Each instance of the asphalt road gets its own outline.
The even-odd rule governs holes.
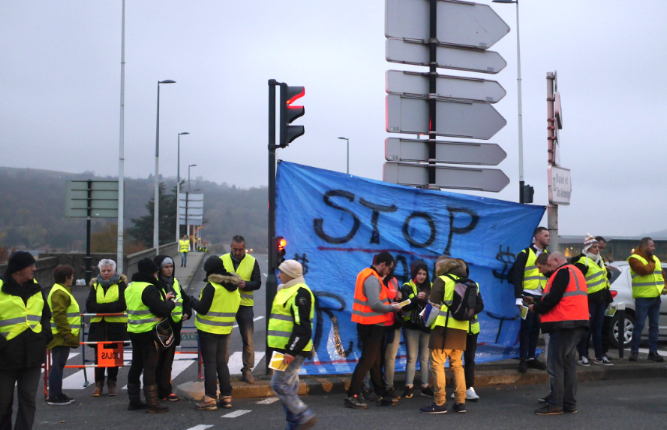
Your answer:
[[[370,404],[368,410],[351,410],[343,407],[344,395],[302,397],[319,417],[318,428],[361,430],[406,428],[411,429],[451,425],[479,429],[522,429],[538,428],[542,430],[572,428],[625,429],[664,429],[667,415],[667,379],[651,379],[592,382],[579,384],[578,401],[578,413],[558,416],[537,416],[532,412],[539,406],[537,398],[547,393],[547,386],[489,387],[477,390],[482,400],[476,403],[468,402],[466,414],[456,414],[451,411],[451,399],[449,413],[445,415],[427,415],[419,413],[419,407],[426,405],[432,400],[421,397],[403,400],[395,407],[378,407]],[[284,414],[281,404],[276,398],[233,400],[233,409],[202,412],[194,410],[194,402],[186,401],[170,403],[170,413],[156,415],[127,411],[127,398],[123,393],[116,398],[102,397],[93,399],[89,395],[77,396],[77,402],[69,406],[49,406],[39,401],[34,429],[61,428],[70,430],[111,429],[151,429],[200,430],[207,429],[281,429],[285,427]]]

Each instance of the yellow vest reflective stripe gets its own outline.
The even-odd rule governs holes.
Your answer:
[[[267,337],[267,344],[269,348],[285,349],[294,329],[294,324],[300,324],[300,317],[298,308],[295,304],[296,296],[300,288],[306,289],[309,293],[311,297],[311,302],[310,317],[312,330],[312,322],[314,318],[314,296],[308,286],[304,283],[300,283],[288,288],[278,291],[274,299],[270,316]],[[312,351],[312,340],[311,338],[302,351]]]
[[[251,279],[255,263],[255,258],[248,254],[246,254],[235,270],[230,253],[221,256],[225,270],[230,273],[235,273],[245,281],[250,281]],[[238,289],[241,295],[241,306],[254,306],[253,291],[246,291],[242,289]]]
[[[411,288],[412,292],[406,299],[411,299],[417,296],[418,292],[417,290],[417,286],[415,285],[413,279],[408,282],[403,284],[403,286],[408,286]],[[406,316],[404,313],[404,320],[406,321],[410,321],[411,317],[410,313],[409,312]]]
[[[125,296],[127,308],[128,320],[128,326],[127,331],[131,333],[142,333],[147,332],[154,328],[162,319],[151,313],[149,307],[144,304],[142,300],[143,291],[152,284],[145,282],[132,282],[125,290]],[[162,301],[164,299],[161,294]]]
[[[47,301],[51,309],[53,309],[52,302],[52,296],[55,291],[62,291],[70,296],[70,304],[66,310],[67,323],[69,324],[72,335],[78,337],[81,326],[80,308],[74,296],[64,287],[58,284],[54,284],[48,296]],[[57,326],[52,315],[50,322],[52,334],[58,334]]]
[[[2,291],[3,281],[0,279],[0,336],[4,337],[8,341],[16,337],[27,329],[31,329],[34,333],[42,333],[41,319],[44,306],[44,301],[41,289],[29,298],[26,304],[21,297],[3,293]]]
[[[648,275],[639,275],[631,269],[632,287],[633,298],[653,298],[657,297],[662,293],[664,286],[664,279],[662,273],[661,263],[657,257],[653,256],[655,264],[655,268],[653,273]],[[644,264],[648,264],[647,260],[641,256],[633,253],[627,260],[629,264],[631,258],[635,258]]]
[[[174,278],[173,288],[175,292],[174,302],[175,306],[171,313],[171,317],[174,322],[177,323],[181,321],[183,313],[182,291],[178,280]]]
[[[189,252],[189,240],[179,240],[179,252],[181,253],[185,253]]]
[[[215,290],[213,301],[207,315],[197,313],[195,321],[196,328],[205,332],[216,334],[229,334],[232,330],[241,299],[238,289],[231,292],[226,289],[220,284],[208,282]],[[200,297],[200,301],[204,290],[203,288]]]
[[[452,303],[456,281],[461,278],[454,275],[450,275],[448,276],[442,276],[438,277],[445,283],[445,290],[443,302],[437,317],[432,326],[432,329],[438,326],[446,327],[468,331],[470,325],[470,321],[463,321],[455,320],[450,314],[448,318],[449,307],[446,302]],[[449,278],[450,276],[456,280]]]
[[[524,270],[523,285],[523,290],[536,290],[541,287],[543,290],[546,285],[548,279],[543,274],[539,273],[536,263],[537,255],[531,246],[529,248],[522,250],[521,253],[528,252],[527,259]],[[542,252],[547,252],[546,250]]]
[[[114,284],[109,287],[106,292],[105,292],[103,287],[97,282],[94,286],[96,293],[96,302],[101,304],[108,303],[112,303],[118,301],[120,297],[119,294],[119,288],[117,284]],[[107,322],[114,323],[127,323],[128,319],[126,316],[103,316],[105,317],[96,316],[91,319],[91,323],[96,323],[102,321],[103,319]]]
[[[600,267],[595,261],[584,255],[583,262],[581,259],[579,264],[585,264],[588,268],[587,273],[585,277],[589,295],[600,291],[606,288],[609,288],[609,283],[607,277],[607,271],[605,266]]]

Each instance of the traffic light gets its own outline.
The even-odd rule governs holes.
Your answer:
[[[273,265],[273,269],[277,269],[280,264],[285,261],[286,247],[287,242],[282,236],[278,236],[273,238],[273,244],[275,255],[275,259]]]
[[[294,102],[305,95],[305,87],[290,86],[284,83],[280,83],[280,138],[277,146],[280,148],[286,148],[291,142],[305,133],[305,126],[293,126],[289,125],[296,119],[306,114],[304,106],[297,106],[293,105]]]
[[[528,204],[529,204],[533,203],[534,189],[532,186],[525,184],[523,187],[522,191],[523,195],[523,203]]]

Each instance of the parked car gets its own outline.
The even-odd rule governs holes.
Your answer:
[[[623,327],[623,336],[624,348],[630,346],[635,322],[635,304],[632,295],[631,277],[629,264],[624,261],[619,262],[613,262],[609,264],[608,268],[612,275],[610,280],[611,284],[610,290],[613,298],[613,303],[618,306],[621,302],[625,304],[625,314],[624,321],[619,325]],[[617,312],[614,317],[605,317],[605,325],[606,335],[610,344],[614,348],[618,348],[619,313]],[[660,336],[667,336],[667,299],[663,299],[661,304],[659,325],[660,327]],[[642,337],[648,337],[648,321],[647,320],[642,335]]]

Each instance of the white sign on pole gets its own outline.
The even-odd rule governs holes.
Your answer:
[[[441,136],[468,138],[488,140],[492,137],[506,125],[506,121],[490,104],[447,100],[437,100],[435,134]],[[424,134],[429,134],[429,112],[427,100],[423,98],[411,98],[390,94],[387,97],[386,131],[393,133]]]
[[[441,163],[479,165],[497,165],[506,158],[507,154],[498,144],[491,144],[467,142],[458,142],[436,141],[436,156],[434,160],[429,160],[429,155],[428,140],[389,138],[385,142],[385,160],[390,161],[416,162],[428,160]]]
[[[572,189],[570,169],[553,166],[548,166],[548,187],[549,203],[557,205],[569,205]]]
[[[436,49],[436,67],[457,70],[496,74],[505,68],[507,64],[503,58],[498,53],[493,51],[462,49],[455,47],[438,45]],[[386,40],[386,61],[391,62],[425,66],[429,66],[429,45],[417,42],[413,43],[404,41],[400,39],[392,38]]]
[[[436,94],[440,97],[454,99],[492,103],[498,102],[506,95],[506,91],[498,82],[483,79],[440,75],[436,76]],[[386,74],[386,93],[410,96],[429,97],[429,74],[425,73],[405,71],[389,70]]]
[[[118,218],[119,194],[119,182],[115,180],[108,181],[100,180],[86,181],[88,180],[66,180],[66,203],[65,216],[71,218],[87,218],[89,214],[91,218]],[[90,215],[88,212],[90,202]]]
[[[509,184],[509,179],[501,170],[481,168],[477,169],[453,167],[437,165],[431,165],[435,170],[436,179],[434,185],[445,188],[494,192],[499,192]],[[386,162],[384,166],[383,181],[391,183],[413,186],[420,186],[429,185],[429,164]]]
[[[447,44],[482,49],[489,48],[509,32],[511,28],[487,5],[458,1],[438,0],[437,5],[437,39],[439,44]],[[427,43],[430,36],[429,30],[430,4],[429,0],[386,0],[385,31],[385,36],[415,40]]]
[[[203,194],[185,193],[179,193],[179,225],[203,225],[204,201]],[[185,218],[187,213],[187,219]]]

